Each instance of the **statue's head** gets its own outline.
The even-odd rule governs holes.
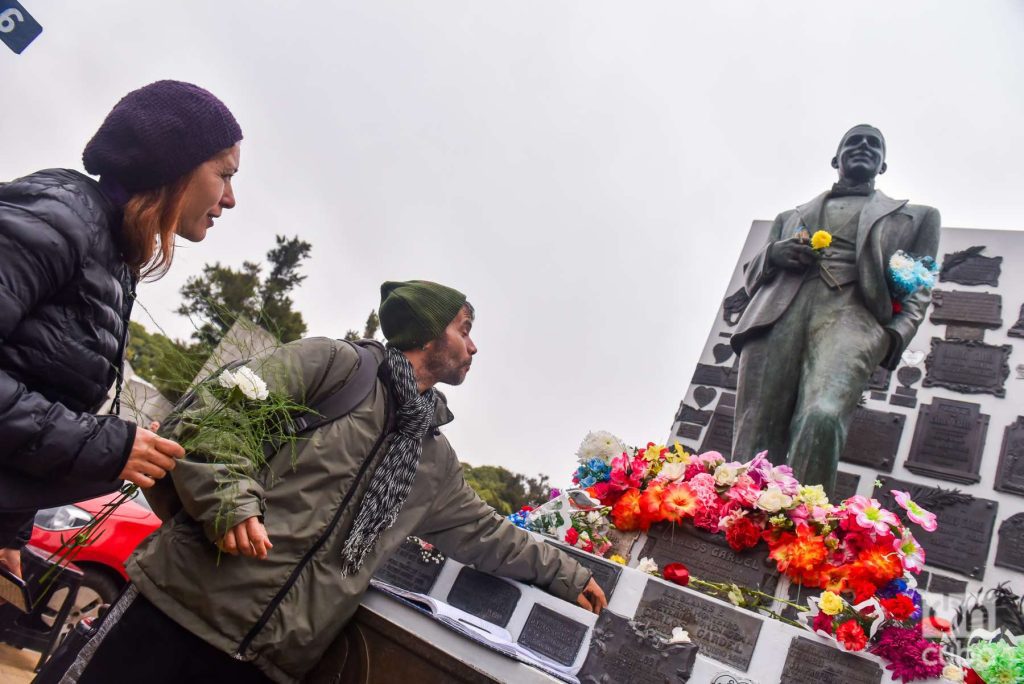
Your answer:
[[[860,124],[847,131],[842,138],[831,163],[832,167],[838,170],[840,179],[856,184],[868,182],[886,171],[885,155],[886,150],[884,137],[879,129],[866,124]]]

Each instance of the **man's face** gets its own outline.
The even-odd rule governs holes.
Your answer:
[[[463,307],[457,316],[447,327],[442,335],[425,346],[426,355],[424,362],[427,371],[439,382],[451,385],[458,385],[463,382],[471,366],[472,358],[478,351],[470,336],[473,320],[468,307]]]
[[[884,141],[879,131],[870,127],[862,127],[858,126],[848,132],[841,142],[836,156],[833,160],[833,166],[838,169],[840,178],[848,179],[856,183],[862,183],[872,180],[880,173],[885,172],[885,148]]]

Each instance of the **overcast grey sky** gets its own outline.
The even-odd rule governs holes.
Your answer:
[[[566,483],[578,442],[589,429],[608,429],[632,444],[664,439],[702,348],[750,224],[808,200],[835,180],[829,162],[840,135],[858,121],[877,125],[887,134],[889,171],[878,183],[889,195],[939,207],[946,226],[1024,229],[1024,1],[698,2],[313,2],[21,0],[45,31],[20,57],[0,47],[0,180],[54,165],[80,168],[80,151],[114,103],[128,90],[164,77],[192,81],[212,90],[233,109],[245,133],[234,208],[200,245],[181,248],[170,276],[140,289],[140,298],[166,330],[184,337],[189,323],[174,314],[180,285],[206,262],[261,259],[277,233],[300,234],[314,245],[296,301],[314,335],[338,336],[362,325],[385,279],[427,278],[463,289],[476,306],[479,355],[465,385],[447,392],[457,421],[446,431],[464,462],[498,464]]]

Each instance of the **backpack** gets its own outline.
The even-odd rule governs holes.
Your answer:
[[[309,411],[297,416],[290,431],[292,435],[306,434],[347,415],[364,401],[374,386],[379,366],[377,358],[367,347],[378,343],[363,341],[359,343],[351,343],[359,357],[358,365],[347,382],[335,391],[312,406]],[[170,477],[164,477],[156,481],[154,486],[142,491],[153,512],[163,521],[171,519],[182,511],[181,501]],[[164,432],[174,426],[180,420],[179,416],[194,403],[197,389],[193,388],[180,399],[160,431]],[[219,368],[201,382],[205,382],[225,371],[229,371],[248,363],[252,359],[241,359],[229,363]]]

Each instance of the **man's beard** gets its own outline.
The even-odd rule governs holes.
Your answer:
[[[425,369],[437,382],[455,386],[461,384],[465,379],[468,369],[466,365],[454,365],[448,351],[448,345],[445,339],[441,337],[434,351],[425,361]]]

